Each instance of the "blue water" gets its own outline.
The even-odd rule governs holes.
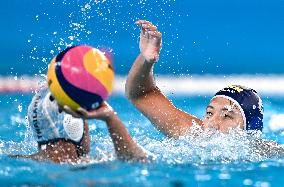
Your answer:
[[[108,135],[106,127],[102,122],[90,120],[91,148],[91,156],[98,159],[91,159],[91,163],[80,165],[58,165],[50,163],[45,163],[22,159],[13,159],[8,157],[7,154],[33,154],[36,150],[36,144],[32,135],[28,127],[25,122],[25,117],[28,105],[33,94],[0,94],[0,124],[1,128],[0,135],[0,180],[2,186],[18,185],[65,186],[178,186],[239,186],[243,185],[250,186],[284,186],[284,157],[267,159],[256,159],[253,161],[246,161],[236,158],[229,160],[224,160],[213,159],[214,155],[207,155],[205,148],[197,148],[199,152],[192,152],[192,147],[184,141],[172,140],[168,140],[151,125],[145,117],[141,116],[139,112],[122,96],[115,95],[111,97],[109,102],[117,112],[129,130],[131,134],[141,146],[157,155],[157,160],[149,164],[120,162],[116,159],[110,137]],[[284,136],[279,133],[271,133],[268,127],[269,119],[272,114],[279,114],[283,110],[284,98],[264,98],[265,117],[264,122],[265,126],[263,138],[274,139],[280,144],[284,144]],[[204,109],[210,97],[198,96],[188,98],[171,95],[170,97],[177,106],[185,111],[189,111],[202,118]],[[241,155],[243,150],[236,149],[230,153],[225,151],[215,158],[225,158],[226,154]]]
[[[200,0],[196,1],[182,0],[142,0],[138,1],[126,0],[107,1],[73,0],[52,1],[13,0],[9,1],[0,1],[1,42],[0,59],[0,76],[4,75],[45,74],[48,63],[57,52],[72,44],[85,44],[112,49],[116,74],[126,75],[139,51],[138,40],[139,30],[133,23],[138,19],[147,19],[155,23],[163,34],[163,47],[160,60],[155,69],[155,73],[175,75],[186,74],[231,74],[236,73],[261,74],[284,74],[282,67],[284,56],[284,16],[283,12],[284,4],[281,0],[270,1],[254,0],[250,1]],[[91,156],[97,159],[91,159],[89,163],[76,166],[37,162],[30,160],[8,158],[8,154],[31,154],[36,152],[36,143],[25,121],[25,116],[32,94],[0,94],[0,178],[1,186],[38,186],[178,186],[259,186],[263,187],[274,186],[284,186],[284,158],[280,157],[263,158],[253,153],[247,155],[247,147],[236,137],[215,138],[203,145],[197,141],[185,139],[179,140],[168,140],[160,133],[122,96],[114,95],[109,101],[139,144],[156,155],[157,159],[150,164],[119,162],[115,156],[112,144],[105,125],[101,122],[90,121],[91,147]],[[284,135],[279,132],[272,132],[268,128],[272,114],[283,114],[284,98],[264,97],[265,114],[263,138],[273,140],[284,145]],[[170,98],[180,108],[201,117],[210,97],[198,96],[187,98],[172,94]]]

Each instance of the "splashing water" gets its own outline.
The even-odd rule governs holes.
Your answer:
[[[25,114],[32,95],[13,101],[20,95],[8,96],[3,95],[1,100],[6,101],[8,97],[12,103],[0,102],[2,111],[0,120],[3,120],[0,135],[0,158],[1,165],[0,178],[10,184],[11,178],[16,186],[36,184],[41,186],[48,185],[57,186],[61,184],[71,186],[75,184],[82,185],[110,185],[149,186],[219,186],[232,184],[232,186],[251,185],[256,186],[282,184],[283,180],[280,176],[283,172],[283,154],[281,154],[281,147],[272,142],[260,138],[269,133],[250,135],[238,130],[232,130],[226,135],[213,130],[204,131],[198,126],[193,126],[191,130],[192,136],[187,136],[176,139],[164,138],[153,126],[149,121],[133,110],[125,98],[113,96],[109,102],[118,112],[122,120],[131,134],[141,146],[155,155],[157,159],[148,164],[119,162],[116,157],[111,139],[108,134],[105,124],[94,120],[89,122],[91,141],[91,155],[75,165],[57,165],[50,163],[37,162],[25,159],[16,159],[5,156],[11,154],[34,154],[37,150],[37,145],[30,128],[25,121]],[[200,112],[197,106],[204,102],[204,98],[194,98],[199,102],[195,103],[190,102],[196,113]],[[176,98],[177,103],[185,106],[183,98]],[[19,112],[17,107],[19,103],[23,103],[23,111]],[[9,113],[14,115],[3,115]],[[274,110],[276,105],[272,105]]]
[[[197,165],[201,164],[218,163],[247,162],[259,162],[271,158],[284,157],[284,148],[278,145],[274,142],[261,139],[261,132],[248,133],[239,129],[230,129],[228,133],[225,134],[213,129],[203,130],[199,125],[193,125],[187,136],[180,137],[179,139],[166,138],[162,140],[157,140],[139,132],[134,136],[143,148],[155,155],[155,162],[160,162],[168,164],[193,164]],[[26,125],[26,129],[24,135],[24,140],[20,142],[8,141],[4,141],[0,140],[0,154],[30,154],[36,151],[37,146],[33,136],[32,131],[26,120],[21,118],[18,116],[11,116],[12,124]],[[82,163],[97,163],[116,160],[116,158],[111,138],[107,135],[100,133],[91,134],[92,149],[91,156],[82,160]],[[97,128],[93,125],[90,125],[91,132]]]
[[[151,19],[159,28],[163,32],[164,36],[168,36],[167,41],[163,46],[166,56],[173,56],[176,60],[181,53],[176,50],[172,50],[170,46],[179,39],[176,24],[182,24],[181,20],[175,20],[174,17],[186,16],[184,12],[177,12],[174,6],[179,6],[175,0],[149,1],[151,0],[136,1],[126,0],[128,1],[120,0],[111,1],[101,0],[96,1],[86,0],[76,1],[75,0],[52,3],[45,2],[50,6],[67,9],[60,16],[53,12],[47,9],[46,11],[35,13],[34,17],[34,21],[39,24],[43,23],[48,20],[51,25],[56,25],[55,30],[43,29],[41,32],[33,33],[27,38],[27,43],[31,48],[29,60],[38,61],[42,60],[42,65],[39,67],[34,67],[39,69],[39,73],[44,72],[46,65],[55,54],[72,45],[87,44],[95,46],[99,48],[111,48],[114,54],[125,55],[121,53],[121,37],[131,37],[134,43],[129,46],[129,49],[133,49],[133,45],[137,45],[136,43],[139,33],[134,31],[139,29],[135,27],[134,22],[139,19]],[[169,23],[176,23],[174,25]]]
[[[202,130],[201,127],[196,125],[191,128],[190,135],[185,136],[178,139],[169,139],[167,138],[161,141],[151,139],[144,136],[140,141],[142,141],[145,148],[153,153],[157,156],[157,160],[170,164],[183,164],[187,163],[196,164],[213,163],[250,162],[256,162],[265,160],[271,158],[284,157],[284,148],[278,145],[274,142],[261,139],[261,132],[253,132],[249,134],[242,130],[238,129],[232,129],[226,134],[220,132],[216,130]]]

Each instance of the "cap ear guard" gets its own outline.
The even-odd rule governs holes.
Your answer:
[[[75,118],[68,114],[65,114],[63,121],[63,126],[66,133],[69,139],[74,140],[72,141],[78,142],[82,139],[84,130],[84,126],[83,121],[82,119]]]

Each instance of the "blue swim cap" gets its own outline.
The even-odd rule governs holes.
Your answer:
[[[39,145],[43,145],[53,141],[63,140],[70,141],[76,144],[79,144],[83,136],[84,126],[83,119],[75,118],[68,114],[64,112],[59,110],[58,104],[56,102],[52,97],[50,92],[46,89],[39,91],[33,98],[31,103],[28,109],[28,120],[29,124],[33,130],[36,139]]]
[[[242,114],[245,126],[245,130],[258,130],[262,131],[263,127],[263,107],[261,98],[260,98],[255,90],[242,86],[237,85],[233,85],[225,88],[217,92],[214,97],[221,97],[230,100],[240,107],[239,108]]]

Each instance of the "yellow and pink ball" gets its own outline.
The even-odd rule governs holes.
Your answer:
[[[66,49],[53,58],[49,66],[47,76],[48,85],[52,94],[61,106],[68,105],[72,110],[76,111],[80,107],[90,110],[98,108],[103,101],[107,100],[112,91],[112,86],[114,79],[114,71],[110,60],[101,50],[85,45],[81,45],[77,46],[73,46]]]

